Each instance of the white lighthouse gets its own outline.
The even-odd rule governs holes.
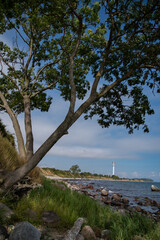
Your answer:
[[[115,173],[115,162],[113,160],[112,164],[113,168],[113,172],[112,174],[114,177]]]

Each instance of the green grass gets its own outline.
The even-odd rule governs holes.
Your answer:
[[[152,220],[146,217],[136,214],[131,215],[133,216],[126,215],[124,216],[112,210],[108,207],[101,205],[84,194],[80,194],[76,192],[71,192],[70,189],[63,190],[56,186],[52,186],[51,181],[45,179],[42,188],[33,190],[28,196],[21,199],[16,206],[13,206],[19,219],[22,220],[28,220],[34,224],[42,224],[41,219],[43,211],[49,210],[53,210],[57,213],[61,220],[61,228],[71,228],[78,217],[82,217],[86,218],[88,222],[87,224],[93,227],[96,227],[102,230],[105,229],[109,229],[111,233],[111,239],[116,240],[132,240],[135,235],[144,236],[148,240],[156,240],[160,239],[160,225],[156,225]],[[37,219],[33,221],[30,219],[26,219],[25,213],[27,208],[34,210],[37,214]]]
[[[0,168],[10,171],[15,169],[21,165],[21,161],[15,148],[7,138],[2,137],[1,132],[0,134]]]

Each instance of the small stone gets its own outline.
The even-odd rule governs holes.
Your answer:
[[[102,189],[101,191],[101,195],[104,196],[108,196],[108,191],[106,189]]]
[[[96,238],[95,234],[93,230],[90,226],[86,225],[87,226],[84,226],[81,232],[81,233],[86,240],[96,240]]]

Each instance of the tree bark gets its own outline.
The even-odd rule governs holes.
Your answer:
[[[65,119],[61,124],[55,131],[55,132],[50,135],[50,136],[41,146],[29,160],[22,166],[14,171],[10,173],[3,183],[3,184],[1,187],[1,191],[5,193],[8,189],[12,187],[15,183],[28,174],[41,160],[46,154],[56,143],[62,136],[66,134],[67,131],[82,114],[86,109],[86,108],[90,106],[90,104],[96,99],[94,99],[90,97],[85,101],[85,103],[81,105],[81,106],[76,112],[72,114],[69,111]]]
[[[31,116],[30,101],[30,97],[27,95],[25,95],[24,98],[24,112],[25,116],[24,117],[25,121],[25,125],[26,141],[26,151],[27,161],[32,158],[33,154],[33,136],[32,127]]]

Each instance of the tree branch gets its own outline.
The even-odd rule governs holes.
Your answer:
[[[28,59],[24,69],[25,69],[26,72],[28,69],[28,67],[30,63],[32,56],[33,44],[33,40],[31,37],[31,41],[30,39],[31,43],[30,41],[30,49]]]
[[[15,86],[21,95],[23,95],[22,91],[21,91],[16,82],[13,78],[7,75],[1,70],[0,69],[1,74],[10,80],[11,80],[11,81]]]
[[[111,89],[117,85],[121,82],[125,80],[130,77],[135,70],[140,66],[138,65],[137,67],[133,68],[128,72],[121,78],[118,79],[108,86],[101,92],[98,94],[98,98],[100,98],[104,96],[109,90],[110,92],[110,88]]]
[[[96,75],[95,79],[93,83],[90,96],[97,95],[97,87],[99,83],[100,79],[104,73],[104,69],[106,60],[109,53],[110,47],[111,49],[112,41],[113,31],[111,27],[110,33],[109,40],[106,47],[105,54],[102,61],[100,68],[97,74]]]
[[[71,55],[69,59],[70,60],[69,73],[69,80],[71,88],[71,93],[70,104],[69,113],[68,111],[69,115],[71,112],[73,115],[76,101],[76,86],[74,80],[74,58],[76,55],[81,41],[82,25],[82,18],[75,12],[70,3],[70,1],[68,1],[72,10],[78,19],[79,20],[79,24],[78,35],[75,47],[72,54]]]
[[[18,78],[15,68],[10,65],[0,53],[0,55],[1,59],[0,58],[0,62],[2,58],[2,60],[8,67],[12,69],[12,70],[15,74],[17,78]],[[1,66],[3,66],[2,63]]]
[[[19,35],[24,42],[29,46],[29,45],[22,35],[12,22],[10,20],[8,17],[6,17],[9,22],[13,27]]]
[[[48,87],[43,88],[40,90],[36,92],[30,96],[32,98],[39,94],[40,93],[47,90],[48,89],[50,89],[53,85],[54,87],[55,83],[53,83],[47,86]]]
[[[146,68],[151,69],[160,70],[160,66],[148,65],[142,65],[138,68]]]
[[[38,72],[35,78],[30,92],[30,96],[32,96],[32,93],[35,85],[37,81],[39,76],[40,76],[41,72],[43,72],[43,70],[49,66],[51,66],[58,63],[61,59],[62,54],[59,55],[61,56],[57,57],[59,58],[54,61],[50,63],[48,63],[41,68]]]

